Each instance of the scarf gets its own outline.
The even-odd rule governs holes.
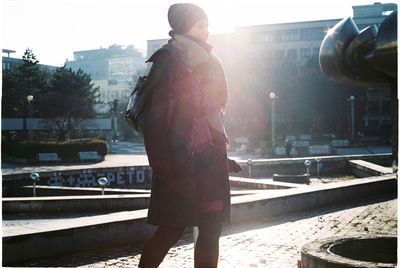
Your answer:
[[[227,99],[227,85],[225,75],[220,61],[211,49],[213,48],[207,44],[202,44],[184,36],[176,34],[170,42],[181,53],[183,63],[194,73],[199,74],[203,77],[200,82],[198,89],[195,93],[194,104],[201,109],[202,113],[193,119],[192,125],[188,137],[188,150],[190,155],[195,155],[199,153],[205,152],[213,146],[220,147],[226,149],[229,143],[226,133],[223,120],[223,116]]]

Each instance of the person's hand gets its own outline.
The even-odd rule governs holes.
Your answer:
[[[234,160],[228,158],[228,172],[234,172],[236,173],[243,170],[241,166]]]

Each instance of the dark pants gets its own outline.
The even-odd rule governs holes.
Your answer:
[[[194,255],[195,263],[195,268],[206,267],[217,267],[219,251],[219,238],[221,233],[222,223],[222,213],[218,212],[203,214],[200,216],[199,233]],[[171,247],[178,241],[183,234],[185,227],[173,227],[159,226],[157,230],[153,235],[146,243],[143,249],[139,265],[139,267],[158,267]]]

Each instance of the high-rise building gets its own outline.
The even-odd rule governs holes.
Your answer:
[[[145,70],[145,60],[141,52],[132,45],[125,47],[125,48],[119,45],[112,45],[111,47],[82,51],[74,51],[74,61],[66,61],[66,66],[74,70],[82,69],[85,72],[91,75],[93,83],[100,88],[100,100],[104,103],[109,103],[116,99],[118,100],[127,99],[132,90],[132,84],[134,80],[134,76]]]

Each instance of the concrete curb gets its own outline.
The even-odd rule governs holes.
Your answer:
[[[101,189],[84,187],[80,188],[71,187],[47,186],[37,186],[36,192],[38,197],[19,197],[3,198],[2,203],[3,215],[15,215],[19,214],[30,215],[60,215],[86,213],[98,214],[103,213],[108,213],[120,211],[127,211],[148,208],[150,195],[150,190],[130,189],[106,189],[104,197],[101,194]],[[231,190],[231,196],[236,196],[260,193],[265,191],[265,189],[287,189],[299,186],[295,185],[282,183],[267,183],[254,179],[244,179],[253,188],[246,190]],[[32,186],[25,186],[22,190],[26,193],[32,194]],[[231,178],[232,185],[236,185],[235,178]]]
[[[57,224],[53,224],[24,232],[19,232],[15,234],[3,234],[3,265],[9,266],[21,264],[29,260],[61,254],[68,254],[83,250],[127,243],[140,243],[149,237],[154,227],[146,224],[147,209],[134,211],[129,211],[65,220]],[[271,219],[298,211],[306,210],[341,202],[369,197],[376,195],[397,193],[397,181],[395,173],[388,175],[335,183],[327,185],[304,187],[286,190],[277,190],[265,193],[241,196],[232,198],[232,222],[236,223],[264,218]]]
[[[392,168],[384,167],[381,166],[373,163],[362,160],[349,160],[349,164],[351,168],[351,172],[357,176],[360,177],[379,176],[393,173]]]
[[[55,214],[64,215],[67,213],[103,213],[119,211],[127,211],[148,208],[150,194],[131,194],[129,195],[116,195],[94,196],[69,196],[47,197],[34,198],[30,197],[14,198],[3,198],[2,206],[3,214],[17,214],[22,213],[27,215],[34,214],[38,215]]]

